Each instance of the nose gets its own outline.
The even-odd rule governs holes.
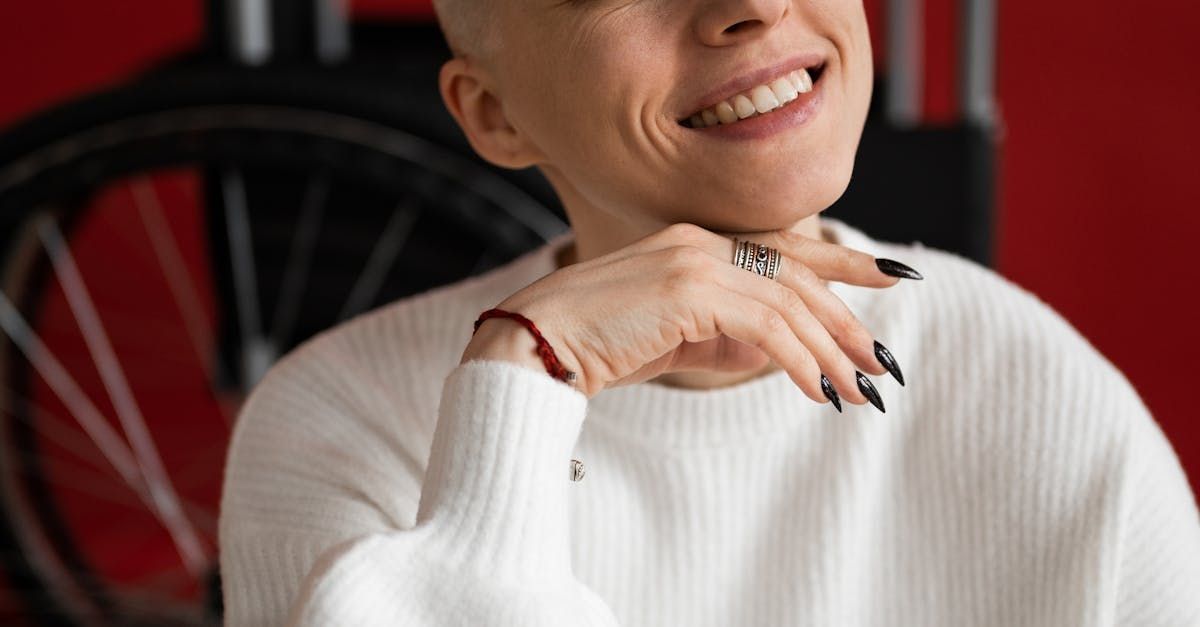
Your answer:
[[[697,36],[704,44],[712,46],[727,46],[763,36],[782,20],[787,13],[790,0],[714,0],[709,2],[700,10],[696,23]]]

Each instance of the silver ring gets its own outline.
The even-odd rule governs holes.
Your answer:
[[[754,272],[760,276],[764,276],[772,280],[776,280],[782,264],[782,256],[778,249],[746,240],[739,241],[735,236],[734,240],[735,248],[733,262],[737,267]]]

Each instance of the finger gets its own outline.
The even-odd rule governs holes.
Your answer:
[[[783,291],[776,289],[773,298],[758,292],[757,298],[780,307],[792,299],[782,292],[789,289],[799,295],[810,315],[816,318],[816,325],[811,324],[801,313],[801,319],[795,322],[798,332],[807,329],[809,336],[801,338],[817,357],[822,368],[837,390],[851,402],[859,404],[868,402],[859,384],[857,371],[878,375],[888,372],[875,353],[875,340],[838,296],[832,293],[825,282],[805,263],[781,249],[783,260],[776,280],[784,287]],[[744,271],[733,264],[735,246],[732,240],[687,223],[679,223],[661,232],[659,240],[647,239],[647,245],[661,245],[662,241],[672,240],[686,242],[681,245],[699,248],[735,272]],[[753,272],[747,272],[768,286],[774,282]],[[726,288],[745,283],[739,274],[738,280],[727,283]],[[866,254],[834,245],[829,245],[856,255]]]
[[[831,402],[820,388],[821,371],[817,361],[793,331],[789,321],[775,309],[749,297],[744,297],[731,302],[721,303],[721,296],[708,297],[710,305],[720,303],[725,306],[712,306],[712,315],[715,329],[733,339],[761,350],[788,373],[793,382],[811,399],[819,403]]]
[[[723,334],[746,345],[757,347],[788,372],[793,381],[815,402],[829,402],[821,388],[821,371],[817,360],[792,329],[791,323],[777,310],[752,297],[733,293],[718,284],[712,277],[724,270],[707,252],[692,246],[677,246],[652,253],[644,260],[652,267],[658,268],[663,281],[661,289],[665,302],[674,303],[673,310],[681,315],[669,327],[682,330],[683,341],[695,343],[705,342]]]
[[[900,281],[899,277],[885,273],[882,268],[888,268],[890,272],[900,272],[908,278],[923,278],[918,272],[894,260],[877,258],[859,250],[784,230],[748,232],[711,231],[691,223],[682,222],[672,224],[637,241],[625,248],[610,254],[618,258],[681,245],[690,245],[702,248],[711,254],[732,264],[736,247],[734,239],[747,240],[779,249],[782,253],[799,260],[825,281],[836,281],[859,286],[880,288],[893,286]]]
[[[858,388],[856,366],[799,293],[791,287],[753,272],[749,272],[730,264],[713,263],[713,282],[743,297],[752,298],[777,311],[786,319],[794,333],[817,361],[821,372],[827,376],[841,397],[851,403],[862,404],[869,402]]]
[[[877,258],[867,253],[839,244],[828,242],[790,231],[782,230],[745,233],[715,233],[729,239],[731,243],[722,247],[728,248],[731,262],[734,249],[733,238],[750,241],[779,249],[783,253],[802,262],[822,279],[866,287],[890,287],[899,282],[900,277],[884,273],[885,267],[891,272],[898,272],[907,269],[905,278],[923,278],[918,272],[894,260]]]
[[[867,373],[881,375],[889,372],[875,354],[875,339],[844,302],[810,269],[799,261],[784,257],[777,279],[781,284],[797,293],[820,323],[829,333],[840,348],[859,369]]]

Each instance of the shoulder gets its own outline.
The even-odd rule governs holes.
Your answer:
[[[893,258],[919,270],[924,281],[904,281],[859,300],[865,323],[900,361],[909,384],[907,390],[885,380],[881,389],[923,416],[924,428],[947,429],[991,447],[990,457],[1002,452],[1018,455],[1034,451],[1053,456],[1055,449],[1070,448],[1082,456],[1094,456],[1096,462],[1119,447],[1131,429],[1153,425],[1153,417],[1129,379],[1055,308],[1031,291],[989,268],[959,254],[916,243],[894,243],[874,240],[855,230],[848,245],[856,244],[877,257]]]
[[[1034,396],[1052,392],[1065,401],[1081,409],[1093,403],[1088,398],[1102,390],[1105,402],[1121,397],[1125,409],[1142,401],[1125,374],[1055,308],[1033,292],[976,261],[948,251],[916,244],[878,243],[878,256],[892,256],[919,269],[926,278],[921,282],[907,282],[902,291],[883,297],[873,313],[878,316],[899,318],[911,329],[914,348],[919,346],[920,358],[929,369],[951,373],[955,385],[967,385],[982,398],[996,399],[996,387],[1006,388],[1013,396]]]
[[[272,366],[252,390],[238,413],[226,464],[222,517],[254,518],[289,499],[319,508],[322,491],[335,501],[337,492],[356,491],[376,510],[368,514],[392,526],[412,523],[437,415],[437,406],[446,377],[455,368],[471,336],[472,322],[478,313],[509,294],[504,291],[521,278],[521,266],[513,261],[492,271],[398,300],[327,329],[293,349]],[[305,493],[290,495],[278,488],[284,485]],[[370,494],[373,486],[380,486],[379,495]]]
[[[993,512],[1036,511],[1054,526],[1082,520],[1096,534],[1119,517],[1131,497],[1126,488],[1142,474],[1185,487],[1178,459],[1146,404],[1127,376],[1059,312],[1037,295],[987,267],[954,253],[918,244],[864,242],[870,253],[907,263],[922,273],[924,281],[904,281],[862,301],[867,325],[900,361],[908,385],[902,389],[888,377],[879,379],[881,392],[900,421],[894,427],[904,432],[905,459],[917,459],[940,471],[938,489],[957,502],[988,503]],[[983,511],[963,511],[955,515],[983,515]],[[1011,519],[1013,525],[1030,521]]]

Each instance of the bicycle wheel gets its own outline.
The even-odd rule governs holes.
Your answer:
[[[342,76],[281,71],[229,72],[161,76],[68,106],[0,138],[0,224],[6,243],[0,298],[0,503],[5,519],[3,560],[10,579],[41,622],[57,624],[199,625],[220,623],[215,527],[225,449],[232,420],[244,395],[279,356],[325,328],[384,303],[490,269],[546,241],[567,227],[547,188],[524,173],[501,172],[473,158],[445,115],[435,116],[436,92],[408,88],[391,90]]]

